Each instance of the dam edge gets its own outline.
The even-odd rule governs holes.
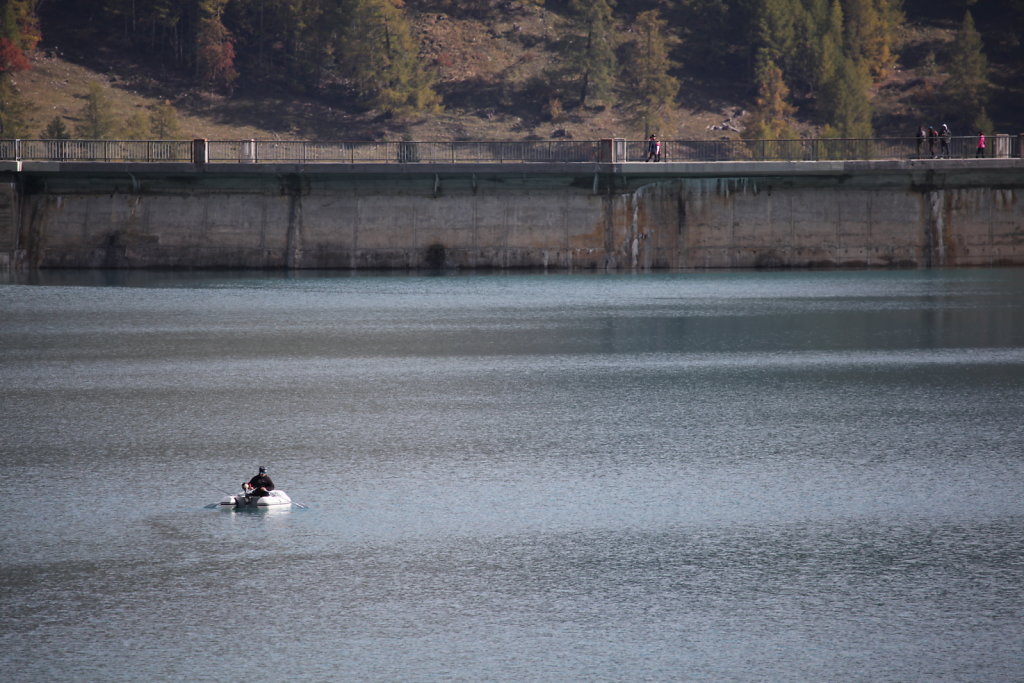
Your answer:
[[[337,269],[355,270],[490,269],[624,270],[633,269],[861,267],[944,267],[1024,264],[1024,160],[1017,158],[862,161],[734,161],[633,163],[274,163],[0,162],[0,268],[126,268]]]

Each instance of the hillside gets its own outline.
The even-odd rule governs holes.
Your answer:
[[[57,115],[72,129],[79,121],[90,81],[99,81],[111,95],[117,119],[123,120],[164,100],[178,111],[181,136],[217,139],[415,139],[419,140],[638,137],[643,133],[627,124],[621,107],[567,108],[550,116],[544,81],[545,70],[562,58],[556,38],[567,19],[557,11],[510,2],[498,13],[459,12],[454,2],[408,2],[423,62],[431,65],[444,106],[443,113],[399,118],[361,110],[331,92],[311,96],[257,83],[241,84],[230,93],[197,89],[189,79],[158,61],[105,44],[101,48],[78,41],[73,27],[43,21],[43,40],[31,58],[33,69],[16,74],[16,89],[31,105],[28,128],[39,133]],[[895,68],[874,89],[874,125],[877,136],[912,135],[919,123],[940,123],[947,115],[940,88],[946,76],[939,64],[955,36],[956,22],[939,19],[906,23],[899,33]],[[662,137],[697,139],[737,136],[748,118],[754,95],[751,84],[740,78],[729,78],[692,58],[690,63],[680,60],[674,73],[682,86],[667,130],[658,131]],[[1016,70],[993,61],[992,118],[1003,132],[1016,132],[1024,91]],[[804,112],[811,103],[797,101],[796,125],[801,134],[816,135],[818,127]]]

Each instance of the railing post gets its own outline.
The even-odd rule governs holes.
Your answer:
[[[208,139],[194,139],[192,146],[192,161],[195,166],[203,166],[208,163],[209,160]]]
[[[241,151],[242,151],[241,158],[241,163],[256,163],[257,159],[256,147],[256,143],[255,139],[250,139],[246,141],[243,141]]]

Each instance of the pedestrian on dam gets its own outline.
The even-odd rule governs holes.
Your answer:
[[[951,132],[949,128],[946,124],[943,124],[940,132],[941,152],[941,157],[950,158],[950,148],[949,143],[951,139]]]
[[[651,134],[648,143],[648,155],[645,161],[648,162],[653,161],[658,163],[661,159],[661,141],[657,139],[656,135]]]
[[[978,131],[978,137],[976,153],[976,158],[984,158],[985,156],[986,141],[983,131]]]
[[[920,125],[918,131],[916,135],[917,139],[917,158],[923,158],[923,148],[924,142],[927,136],[927,133],[923,125]]]
[[[929,154],[932,159],[936,158],[935,151],[935,142],[938,136],[938,133],[933,126],[929,126],[928,131],[928,142]]]

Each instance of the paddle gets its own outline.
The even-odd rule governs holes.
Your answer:
[[[217,491],[226,495],[233,496],[237,494],[229,492],[217,486],[215,486],[208,482],[206,482],[208,486]]]

